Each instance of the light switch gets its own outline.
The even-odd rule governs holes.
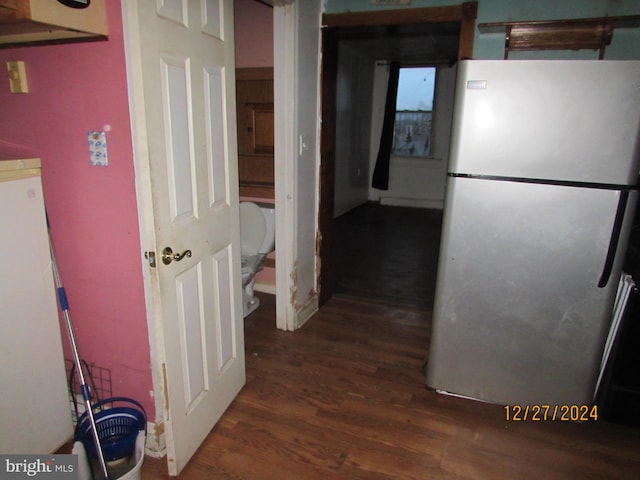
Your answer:
[[[25,65],[24,61],[7,61],[7,68],[10,85],[11,93],[27,93],[29,92],[27,79]]]

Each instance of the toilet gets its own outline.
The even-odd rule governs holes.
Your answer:
[[[240,229],[243,297],[243,317],[246,317],[259,307],[260,301],[254,294],[255,276],[260,269],[267,255],[275,249],[275,208],[273,204],[246,202],[240,202]]]

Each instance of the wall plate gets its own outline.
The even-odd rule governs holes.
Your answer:
[[[102,131],[89,131],[87,135],[90,155],[90,163],[94,166],[107,166],[108,164],[107,144],[106,139],[106,133]]]

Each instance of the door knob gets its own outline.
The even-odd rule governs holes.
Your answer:
[[[169,265],[173,260],[178,261],[182,260],[185,257],[191,257],[192,253],[189,249],[184,251],[182,254],[178,253],[174,253],[170,247],[165,247],[162,253],[162,261],[165,265]]]

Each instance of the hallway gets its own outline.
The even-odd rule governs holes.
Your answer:
[[[441,210],[386,206],[371,202],[354,209],[334,220],[334,249],[335,293],[361,298],[371,298],[387,304],[431,310],[433,306],[442,217]]]

